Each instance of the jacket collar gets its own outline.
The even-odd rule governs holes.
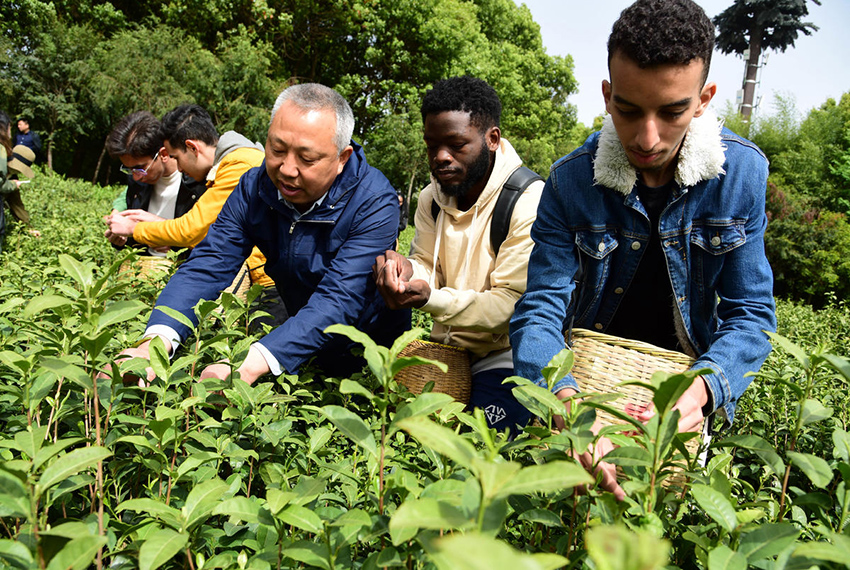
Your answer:
[[[692,120],[678,156],[677,166],[674,178],[680,187],[691,187],[703,181],[713,179],[724,173],[725,151],[721,136],[722,123],[711,110],[706,110],[703,115]],[[615,130],[612,117],[609,115],[604,118],[604,123],[598,139],[598,145],[594,162],[594,183],[610,188],[624,195],[629,195],[637,181],[637,172],[631,164]]]

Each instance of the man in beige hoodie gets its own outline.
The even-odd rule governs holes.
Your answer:
[[[432,315],[434,322],[431,338],[436,342],[468,349],[471,353],[473,380],[470,407],[482,407],[492,428],[503,429],[525,424],[531,415],[511,394],[512,384],[503,385],[502,381],[514,373],[508,334],[508,326],[515,304],[526,288],[528,258],[533,247],[530,232],[543,186],[542,180],[535,181],[522,193],[513,210],[505,239],[495,251],[490,239],[491,225],[498,197],[510,175],[522,166],[522,161],[508,141],[500,136],[501,103],[494,89],[484,81],[470,77],[455,77],[438,82],[424,97],[421,111],[432,182],[421,192],[415,216],[416,231],[409,258],[390,250],[377,258],[374,268],[376,282],[388,305],[394,309],[416,307]]]

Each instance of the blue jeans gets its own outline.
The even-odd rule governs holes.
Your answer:
[[[514,370],[502,368],[482,371],[473,375],[472,380],[472,388],[468,409],[480,408],[484,411],[489,426],[501,431],[508,427],[515,435],[518,430],[526,425],[531,418],[532,413],[516,400],[511,391],[515,384],[502,384],[503,380],[514,375]]]

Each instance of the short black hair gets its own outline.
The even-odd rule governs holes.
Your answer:
[[[608,68],[614,55],[619,52],[642,68],[648,68],[666,64],[687,64],[696,59],[703,60],[703,86],[707,78],[715,40],[715,27],[701,7],[691,0],[639,0],[623,11],[613,26],[608,42]]]
[[[120,120],[106,138],[106,149],[112,158],[117,158],[123,155],[135,157],[152,157],[161,149],[163,139],[160,122],[150,111],[138,111],[126,116]]]
[[[450,111],[458,111],[470,113],[472,124],[476,125],[482,132],[492,127],[500,127],[501,103],[495,90],[486,81],[470,76],[449,78],[439,81],[425,94],[421,107],[421,112],[423,123],[427,115]]]
[[[186,150],[185,140],[198,140],[210,146],[215,146],[219,138],[214,124],[208,112],[198,104],[183,104],[165,114],[162,120],[162,133],[163,139],[168,141],[171,146],[180,150]]]

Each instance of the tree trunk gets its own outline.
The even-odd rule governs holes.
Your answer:
[[[47,165],[49,170],[53,171],[53,141],[51,136],[48,142],[47,153]]]
[[[102,163],[104,157],[106,152],[106,148],[105,143],[104,145],[98,159],[92,180],[92,184],[96,184]]]
[[[753,109],[755,97],[755,90],[761,54],[762,36],[763,32],[760,26],[758,26],[750,32],[750,41],[749,54],[743,86],[743,100],[739,112],[745,122],[749,122]]]

